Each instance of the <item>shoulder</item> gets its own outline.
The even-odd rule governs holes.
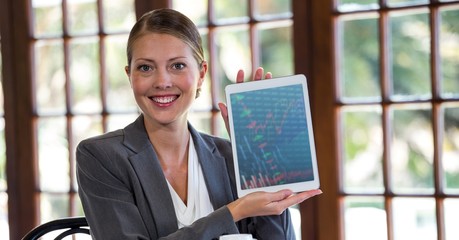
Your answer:
[[[89,138],[82,141],[78,144],[77,150],[87,150],[110,151],[118,152],[124,149],[129,148],[133,150],[137,150],[145,145],[145,142],[148,142],[148,138],[146,133],[143,127],[143,118],[139,116],[139,118],[124,128],[113,131]]]
[[[124,133],[122,129],[121,129],[114,131],[110,132],[100,135],[88,138],[84,140],[83,140],[79,143],[77,148],[81,149],[82,148],[87,148],[91,146],[97,146],[101,147],[108,146],[112,146],[113,144],[117,145],[122,143],[124,137]]]
[[[84,140],[79,143],[76,150],[76,159],[79,164],[84,162],[97,160],[95,162],[112,162],[116,159],[123,159],[129,155],[126,148],[123,143],[124,135],[124,131],[120,129],[115,131],[92,137]]]

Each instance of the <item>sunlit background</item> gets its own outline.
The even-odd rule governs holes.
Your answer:
[[[388,240],[388,228],[393,229],[393,239],[411,239],[424,240],[437,239],[438,224],[444,227],[446,240],[459,239],[459,200],[446,195],[459,195],[459,73],[459,4],[451,4],[447,7],[435,8],[438,18],[436,33],[432,33],[430,18],[432,7],[404,10],[405,6],[428,4],[428,0],[390,0],[387,5],[396,10],[382,16],[378,0],[340,0],[337,5],[335,60],[337,68],[338,132],[341,152],[340,157],[343,219],[345,240],[374,239]],[[41,223],[67,216],[83,215],[75,177],[75,147],[82,139],[123,127],[135,119],[139,114],[124,69],[126,62],[125,49],[128,32],[135,22],[134,0],[103,1],[89,0],[67,0],[64,14],[62,0],[32,0],[34,46],[36,117],[37,121],[40,206]],[[208,1],[173,0],[173,7],[187,15],[199,26],[204,42],[206,58],[210,64],[210,70],[200,96],[196,101],[189,117],[193,125],[202,131],[227,138],[227,134],[215,104],[224,100],[223,88],[234,81],[237,69],[244,69],[249,75],[255,67],[262,66],[277,76],[294,74],[291,0],[256,0],[253,12],[249,13],[248,0],[213,0],[213,16],[208,16]],[[0,239],[9,239],[8,226],[5,142],[4,129],[3,91],[0,91]],[[434,77],[440,82],[438,92],[433,91],[431,62],[433,57],[438,62]],[[300,216],[297,207],[292,207],[292,213],[296,233],[300,235]],[[436,36],[438,55],[432,56],[432,36]],[[385,34],[388,44],[381,48],[381,31]],[[440,103],[431,100],[439,96],[445,100]],[[444,197],[440,199],[431,196],[440,192]],[[382,18],[387,29],[380,30]]]
[[[431,41],[433,35],[429,20],[430,8],[420,8],[415,10],[394,11],[385,16],[372,12],[341,17],[336,24],[339,35],[339,51],[342,57],[337,60],[339,64],[341,99],[345,104],[341,111],[343,186],[344,193],[351,195],[343,201],[345,216],[344,222],[346,239],[358,240],[362,239],[388,239],[387,223],[392,222],[393,239],[439,239],[437,234],[438,204],[442,204],[445,214],[441,220],[445,228],[445,240],[459,239],[459,229],[451,226],[458,222],[459,204],[458,199],[447,199],[443,202],[428,197],[439,191],[436,185],[434,156],[439,153],[435,149],[434,134],[438,134],[442,154],[439,158],[440,175],[444,184],[442,191],[456,195],[459,191],[459,105],[457,101],[433,106],[430,100],[439,96],[432,96],[432,71],[430,63],[432,56]],[[436,9],[439,21],[438,30],[439,65],[436,70],[441,74],[435,77],[441,80],[438,94],[445,99],[458,97],[459,91],[459,6]],[[344,12],[379,8],[378,2],[370,0],[353,1],[349,0],[342,0],[339,9]],[[399,7],[428,4],[428,0],[392,0],[387,2],[389,7]],[[390,83],[383,91],[380,78],[381,62],[386,56],[389,60],[384,63],[390,74]],[[383,16],[387,24],[387,40],[389,44],[387,49],[381,49],[379,24]],[[390,92],[391,106],[379,104],[383,97],[381,92]],[[390,162],[383,162],[384,141],[387,141],[390,155],[386,157]],[[396,195],[389,201],[377,194],[384,194]],[[432,120],[441,121],[441,129],[435,129]],[[386,166],[390,179],[384,179],[383,172]],[[391,219],[387,219],[387,209],[391,209],[392,215]]]

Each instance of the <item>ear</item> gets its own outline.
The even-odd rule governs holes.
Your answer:
[[[130,76],[130,67],[129,66],[125,66],[125,71],[130,83],[130,84],[132,88],[132,84]]]
[[[198,83],[198,88],[200,88],[201,87],[206,75],[208,68],[207,62],[205,60],[201,62],[200,70],[199,75],[200,75]]]

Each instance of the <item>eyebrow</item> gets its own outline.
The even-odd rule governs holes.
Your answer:
[[[156,63],[156,61],[152,59],[148,58],[142,58],[144,57],[136,59],[135,58],[135,62],[140,61],[145,61],[153,63]],[[176,56],[178,57],[173,57],[167,60],[167,62],[171,62],[181,59],[187,59],[187,57],[183,56]]]

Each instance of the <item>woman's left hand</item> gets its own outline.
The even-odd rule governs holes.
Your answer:
[[[323,192],[319,189],[311,190],[295,194],[290,190],[285,189],[275,192],[254,192],[244,196],[228,204],[227,206],[232,215],[235,222],[248,217],[262,216],[275,215],[279,215],[287,209],[287,208],[300,203]]]
[[[226,105],[221,102],[217,104],[219,106],[222,117],[225,123],[225,126],[229,135],[230,135],[229,122],[228,117],[228,113]],[[266,72],[268,73],[264,74],[264,70],[262,67],[258,67],[254,75],[253,79],[254,81],[263,79],[263,74],[265,78],[266,79],[270,79],[273,77],[272,76],[271,72]],[[236,83],[242,83],[244,80],[244,72],[243,70],[239,70],[237,74],[236,81]]]

